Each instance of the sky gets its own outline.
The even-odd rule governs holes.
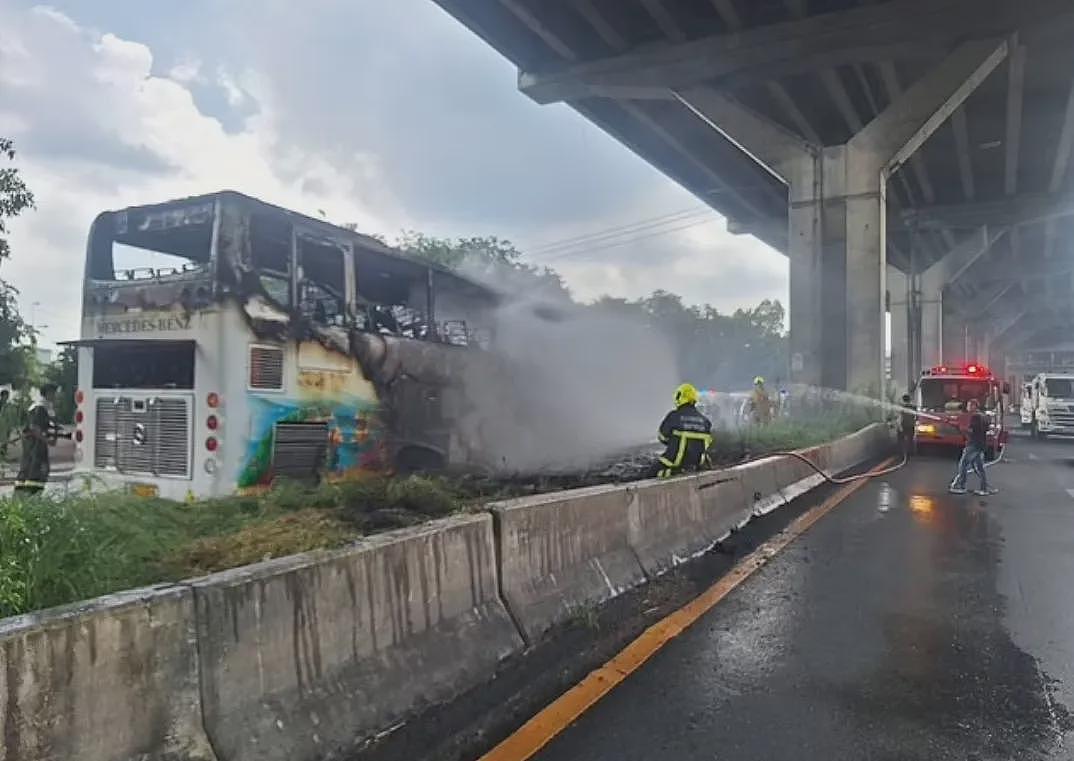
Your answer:
[[[441,236],[495,235],[515,242],[531,262],[558,269],[577,299],[589,300],[604,294],[635,299],[659,288],[677,293],[688,303],[709,303],[722,310],[752,306],[764,298],[787,300],[787,260],[752,237],[727,234],[723,218],[565,105],[539,106],[517,91],[515,67],[429,0],[321,0],[308,4],[282,0],[191,0],[181,3],[145,3],[141,0],[60,0],[49,5],[7,0],[0,4],[0,134],[16,140],[17,164],[36,196],[37,208],[11,223],[13,258],[0,266],[0,275],[19,288],[23,314],[41,329],[44,344],[77,337],[86,234],[93,217],[101,211],[229,188],[302,212],[391,237],[406,229]],[[643,227],[624,245],[553,246],[558,242],[656,219],[669,220],[661,227]]]

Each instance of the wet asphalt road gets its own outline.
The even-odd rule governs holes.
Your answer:
[[[866,486],[814,526],[559,736],[538,757],[542,761],[655,759],[772,761],[813,759],[902,760],[1074,759],[1074,725],[1066,707],[1074,708],[1074,441],[1033,442],[1019,437],[1008,449],[1008,461],[989,468],[989,475],[1003,491],[993,498],[957,497],[945,493],[955,462],[927,459]]]

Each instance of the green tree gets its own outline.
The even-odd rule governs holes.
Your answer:
[[[639,319],[674,344],[680,377],[701,386],[727,390],[743,390],[749,388],[753,378],[760,375],[777,385],[787,379],[788,342],[784,326],[785,310],[779,301],[765,300],[752,309],[740,309],[729,315],[722,314],[712,305],[686,306],[678,295],[663,291],[655,291],[647,297],[633,301],[608,297],[599,299],[590,307],[608,314]]]
[[[19,315],[17,300],[18,290],[0,277],[0,384],[7,383],[18,386],[23,381],[27,370],[27,362],[33,350],[21,345],[27,339],[33,339],[33,331]],[[34,207],[34,198],[15,166],[1,166],[0,171],[0,264],[10,256],[11,251],[8,239],[8,221],[26,210]],[[0,138],[0,160],[13,162],[16,155],[13,142],[6,138]]]
[[[44,381],[56,384],[58,389],[55,405],[56,416],[61,423],[73,423],[76,406],[74,397],[78,381],[77,349],[73,346],[65,346],[61,351],[58,357],[44,369]]]
[[[546,299],[570,299],[569,291],[560,275],[549,267],[538,268],[524,262],[522,253],[510,241],[493,236],[448,239],[430,236],[414,231],[405,231],[393,244],[398,248],[414,256],[478,279],[502,290],[525,290]]]

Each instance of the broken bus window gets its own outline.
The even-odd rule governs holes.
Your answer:
[[[290,307],[292,288],[291,277],[292,249],[291,222],[276,215],[253,212],[250,218],[250,240],[252,263],[256,270],[260,284],[269,298],[285,308]]]
[[[345,325],[346,305],[344,295],[346,291],[346,269],[345,262],[346,250],[340,244],[320,239],[316,239],[300,233],[296,237],[300,277],[299,290],[299,307],[304,316],[320,324],[340,326]]]
[[[177,202],[102,214],[91,227],[89,246],[89,276],[94,280],[113,281],[150,279],[207,270],[212,252],[214,205],[210,200],[194,203]]]

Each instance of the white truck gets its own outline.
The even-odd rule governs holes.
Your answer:
[[[1028,424],[1034,438],[1045,438],[1050,435],[1074,435],[1074,374],[1041,373],[1023,387],[1022,422]]]

